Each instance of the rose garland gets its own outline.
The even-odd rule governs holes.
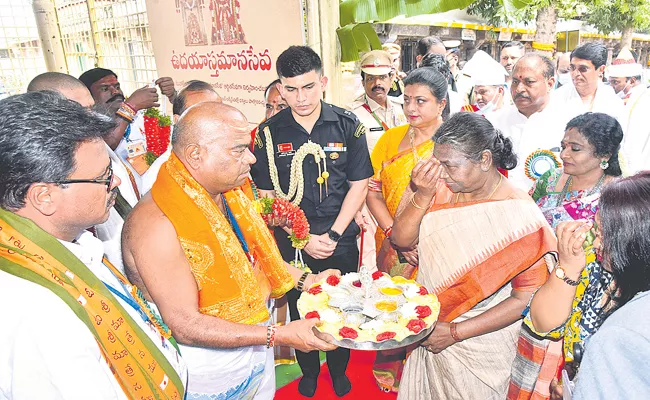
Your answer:
[[[145,156],[145,161],[149,166],[162,154],[166,151],[170,143],[171,123],[171,119],[169,116],[163,115],[155,108],[148,108],[144,114],[144,128],[147,147],[147,152]]]
[[[299,148],[294,155],[291,166],[289,189],[286,195],[282,190],[279,181],[277,167],[274,162],[273,143],[269,128],[265,126],[264,131],[266,142],[266,148],[270,175],[277,198],[283,199],[291,202],[296,206],[300,204],[303,196],[304,190],[303,162],[306,157],[311,154],[319,168],[319,176],[317,179],[318,185],[326,184],[329,177],[327,170],[325,153],[321,146],[315,143],[310,140]],[[323,169],[321,171],[321,160]]]
[[[303,211],[296,205],[285,199],[279,198],[262,198],[258,200],[260,207],[260,213],[265,222],[269,225],[273,219],[286,218],[288,225],[292,228],[292,232],[289,238],[292,242],[292,246],[297,249],[304,249],[310,238],[310,227],[307,219]]]

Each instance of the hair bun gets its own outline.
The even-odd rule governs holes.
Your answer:
[[[517,157],[513,150],[513,144],[511,139],[504,136],[500,130],[496,129],[495,130],[494,151],[495,163],[499,168],[507,170],[511,170],[515,168],[517,164]]]

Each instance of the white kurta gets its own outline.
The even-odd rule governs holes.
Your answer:
[[[567,120],[565,116],[555,108],[551,101],[542,111],[533,114],[528,118],[519,112],[516,106],[505,106],[499,110],[485,116],[489,121],[507,137],[512,140],[514,152],[517,154],[518,160],[516,168],[508,172],[508,179],[520,189],[528,192],[537,178],[550,169],[559,167],[560,160],[559,156],[562,141]]]
[[[0,317],[2,328],[0,334],[0,399],[50,399],[81,400],[128,399],[102,356],[96,340],[87,327],[63,301],[49,290],[34,283],[0,271]],[[61,242],[97,276],[117,289],[124,292],[118,280],[102,262],[102,243],[86,231],[78,239],[77,243]],[[169,341],[162,341],[159,333],[143,321],[138,312],[122,300],[117,299],[133,319],[153,341],[178,373],[183,383],[187,384],[187,367]]]
[[[623,128],[625,132],[623,142],[623,152],[627,159],[630,174],[642,170],[650,170],[650,90],[642,84],[632,88],[630,96],[625,106],[625,115],[627,121]]]
[[[567,122],[577,116],[587,112],[595,112],[604,113],[616,118],[625,130],[625,114],[623,101],[619,98],[611,87],[599,82],[593,104],[584,104],[574,85],[565,85],[554,91],[551,95],[551,103],[556,107],[559,113],[564,113],[564,118]]]
[[[124,221],[114,207],[110,209],[108,221],[96,226],[97,237],[104,243],[104,252],[109,261],[119,270],[124,273],[121,248],[121,237]],[[111,162],[111,166],[115,175],[120,178],[121,182],[119,188],[120,192],[127,202],[133,207],[137,204],[138,200],[127,170],[129,167],[139,192],[142,193],[141,187],[142,183],[140,177],[137,173],[127,161],[123,161],[107,146],[106,146]]]

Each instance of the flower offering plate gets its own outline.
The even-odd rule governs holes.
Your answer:
[[[386,350],[404,347],[423,339],[434,329],[440,308],[437,297],[433,294],[428,293],[427,289],[414,281],[399,277],[392,277],[381,272],[369,273],[363,266],[360,272],[350,273],[340,277],[330,276],[325,280],[314,284],[300,296],[297,306],[302,318],[320,318],[320,323],[316,328],[317,336],[324,340],[342,347],[360,350]]]

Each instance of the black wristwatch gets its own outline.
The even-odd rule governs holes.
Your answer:
[[[337,242],[341,239],[341,234],[331,229],[327,232],[329,237],[332,241]]]

